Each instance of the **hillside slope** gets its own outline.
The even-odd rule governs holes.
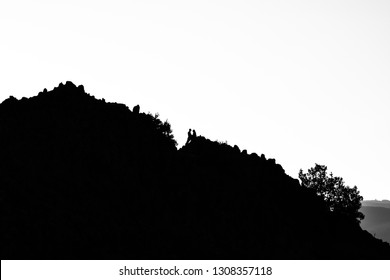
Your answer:
[[[0,104],[0,186],[2,211],[1,222],[1,259],[306,259],[390,259],[390,246],[360,228],[357,223],[330,213],[320,199],[311,191],[301,186],[297,180],[289,177],[275,160],[242,151],[238,148],[212,141],[200,136],[194,138],[178,151],[169,124],[160,121],[156,116],[129,110],[126,106],[98,100],[84,92],[83,87],[68,82],[49,92],[43,91],[33,98],[17,100],[11,97]]]
[[[363,206],[360,211],[366,216],[361,223],[361,227],[369,232],[378,238],[390,243],[390,208],[370,206]]]

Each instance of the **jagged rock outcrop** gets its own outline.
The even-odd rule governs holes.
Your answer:
[[[1,219],[1,259],[276,259],[377,259],[390,257],[390,248],[388,244],[376,239],[353,222],[332,214],[314,193],[300,185],[298,180],[291,178],[275,160],[242,151],[238,147],[211,141],[201,136],[196,136],[178,151],[168,122],[160,122],[157,116],[131,111],[127,106],[98,100],[85,92],[83,87],[68,82],[50,91],[45,90],[34,97],[21,99],[9,98],[0,105],[0,185],[2,212]]]

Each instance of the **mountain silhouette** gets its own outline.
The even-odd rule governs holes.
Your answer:
[[[390,259],[390,244],[373,237],[356,222],[329,212],[324,202],[310,190],[301,186],[298,180],[286,175],[281,165],[263,155],[249,154],[238,147],[210,140],[193,132],[184,146],[178,149],[169,123],[163,122],[155,115],[142,113],[142,104],[130,110],[127,106],[98,100],[85,92],[83,87],[67,82],[49,91],[45,90],[34,97],[18,99],[10,97],[0,105],[0,185],[2,210],[1,221],[1,259]]]
[[[366,200],[362,201],[362,207],[367,207],[365,206],[373,207],[377,207],[390,208],[390,201],[388,200]]]

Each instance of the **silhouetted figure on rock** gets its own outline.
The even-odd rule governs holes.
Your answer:
[[[140,106],[138,105],[137,105],[133,107],[133,113],[135,114],[139,114],[140,110]]]
[[[192,139],[192,129],[189,129],[188,133],[187,142],[186,140],[186,145],[190,143]]]

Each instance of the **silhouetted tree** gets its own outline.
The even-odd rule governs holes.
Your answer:
[[[327,174],[327,167],[324,165],[315,164],[315,167],[309,169],[307,173],[303,173],[302,168],[299,172],[299,178],[301,181],[303,186],[314,190],[318,196],[320,196],[325,202],[329,208],[329,210],[335,213],[350,217],[359,222],[364,218],[364,215],[359,211],[363,197],[359,195],[359,191],[355,185],[353,188],[346,186],[342,177],[334,177],[332,173]]]

